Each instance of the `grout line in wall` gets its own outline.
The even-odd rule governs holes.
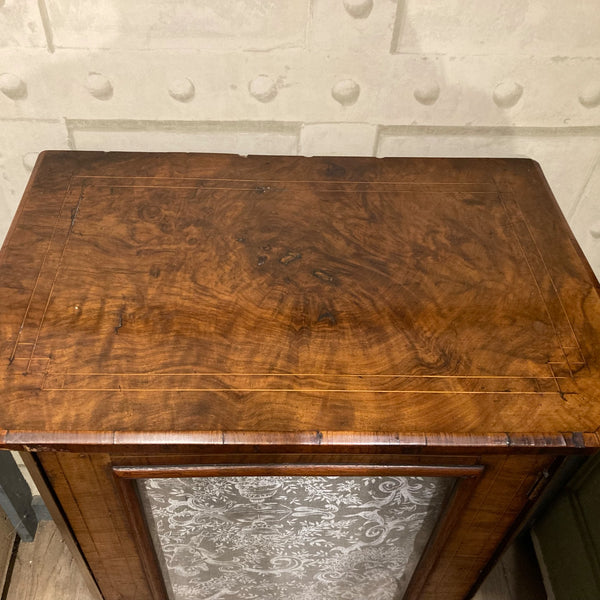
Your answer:
[[[52,27],[49,16],[45,0],[38,0],[38,8],[45,36],[47,49],[49,53],[54,53],[55,49],[53,38],[53,34]]]
[[[396,14],[395,17],[389,53],[393,55],[399,53],[397,49],[402,35],[406,19],[406,0],[397,0]]]
[[[97,131],[145,131],[149,129],[176,133],[181,131],[204,132],[210,133],[216,130],[220,132],[226,131],[235,133],[241,131],[252,133],[260,132],[298,134],[302,123],[296,121],[254,120],[209,120],[205,121],[187,120],[113,119],[73,119],[65,118],[65,123],[70,133],[74,130]]]
[[[295,150],[295,154],[298,156],[305,156],[302,152],[302,131],[305,125],[304,124],[300,124],[298,128],[297,136],[296,137]]]
[[[66,132],[67,148],[70,150],[77,150],[76,146],[72,128],[69,125],[69,121],[65,116],[61,120]]]
[[[309,154],[305,153],[302,141],[302,133],[306,127],[319,126],[329,126],[333,128],[343,126],[361,126],[370,127],[375,129],[374,140],[373,145],[369,154],[365,154],[365,156],[374,156],[374,152],[378,145],[378,137],[379,125],[371,123],[367,121],[323,121],[305,122],[300,124],[298,133],[297,150],[299,156],[315,156],[314,152]],[[350,155],[345,153],[337,154],[333,153],[332,156],[348,156]]]
[[[381,130],[381,125],[376,125],[376,126],[373,144],[371,155],[375,157],[377,157],[380,144]]]
[[[81,148],[78,139],[78,133],[87,134],[108,134],[118,132],[129,132],[133,135],[144,133],[166,132],[174,136],[181,135],[199,135],[230,134],[250,136],[260,134],[293,138],[294,146],[290,146],[286,153],[294,152],[298,153],[301,126],[301,122],[253,121],[161,121],[126,119],[101,119],[97,120],[89,119],[71,119],[64,117],[62,121],[67,130],[67,144],[70,149],[100,149],[96,147],[85,147]],[[245,156],[254,153],[249,151],[245,144],[239,145],[235,148],[228,151]],[[163,148],[163,151],[176,151],[177,148]]]
[[[302,61],[309,60],[311,56],[328,56],[332,53],[325,48],[316,47],[312,49],[312,33],[308,29],[294,41],[279,43],[269,46],[261,46],[245,45],[216,47],[204,46],[195,47],[191,46],[182,47],[176,44],[170,45],[146,47],[95,46],[91,48],[86,44],[67,43],[56,45],[53,39],[51,21],[48,16],[48,21],[43,23],[47,38],[47,43],[51,44],[51,53],[57,49],[66,54],[72,53],[76,56],[81,52],[93,52],[98,55],[103,54],[111,55],[122,61],[122,56],[140,56],[151,54],[162,56],[167,52],[175,54],[181,58],[192,57],[196,60],[205,57],[209,63],[215,55],[225,58],[237,58],[242,53],[267,53],[304,51]],[[548,53],[539,53],[534,56],[521,54],[517,52],[488,52],[484,53],[464,52],[455,53],[414,50],[400,50],[384,55],[367,47],[356,49],[349,48],[345,53],[350,56],[355,56],[359,64],[368,64],[371,60],[387,61],[390,66],[398,65],[402,58],[424,60],[441,60],[447,63],[453,62],[491,60],[514,61],[513,67],[522,65],[527,60],[543,64],[542,68],[554,68],[558,63],[556,55]],[[600,56],[590,55],[578,55],[567,58],[571,65],[586,66],[590,64],[597,66],[600,62]],[[37,51],[44,51],[43,48],[30,47],[26,57],[34,61]],[[40,12],[45,9],[45,0],[38,0]]]
[[[391,135],[430,135],[439,133],[459,136],[464,135],[480,135],[516,137],[522,135],[541,136],[569,136],[573,135],[595,137],[600,136],[600,126],[596,125],[590,126],[566,126],[562,127],[542,126],[498,125],[394,125],[381,124],[379,128],[382,136]]]
[[[308,0],[307,7],[307,13],[305,26],[304,33],[304,37],[305,49],[309,52],[311,48],[312,42],[311,38],[313,17],[314,17],[313,4],[314,0]]]
[[[12,117],[5,117],[0,114],[0,122],[18,123],[22,123],[47,124],[56,124],[64,122],[62,118],[48,118],[46,117],[38,118],[26,116]]]
[[[178,131],[183,129],[211,131],[215,128],[226,128],[235,132],[241,128],[250,131],[296,132],[304,125],[323,124],[337,125],[341,122],[329,121],[316,121],[312,122],[267,120],[164,120],[116,118],[112,119],[101,118],[97,119],[72,119],[67,117],[59,119],[32,119],[35,121],[53,123],[64,121],[68,128],[77,129],[111,131],[116,128],[131,130],[145,129],[149,126],[162,131]],[[462,135],[480,135],[518,137],[523,135],[540,136],[577,136],[596,137],[600,136],[600,126],[566,126],[562,127],[534,126],[480,125],[400,125],[376,124],[378,137],[402,135],[433,135],[437,134]],[[0,121],[32,121],[27,118],[0,118]],[[371,124],[364,121],[352,122],[352,124]]]
[[[576,196],[575,200],[572,204],[566,215],[567,221],[571,224],[574,217],[578,210],[581,203],[586,195],[587,190],[594,175],[596,170],[600,170],[600,151],[596,156],[584,182]]]

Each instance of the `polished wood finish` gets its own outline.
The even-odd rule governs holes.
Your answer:
[[[511,159],[414,159],[247,157],[216,155],[52,152],[42,154],[0,255],[0,344],[3,403],[0,409],[0,445],[35,453],[106,600],[152,598],[152,584],[131,519],[132,506],[122,495],[115,474],[143,468],[211,468],[216,473],[271,465],[301,471],[426,465],[434,469],[480,466],[484,473],[473,485],[453,526],[439,535],[440,553],[426,579],[416,577],[413,589],[422,598],[464,598],[529,509],[561,455],[594,452],[600,445],[600,310],[599,288],[535,162]]]
[[[153,600],[162,600],[168,598],[168,593],[154,545],[148,523],[142,507],[137,487],[134,480],[130,478],[118,477],[117,483],[131,526],[134,538],[136,542],[145,576]],[[113,468],[113,473],[117,476],[117,470]]]
[[[150,433],[155,432],[278,432],[349,431],[362,441],[375,431],[414,434],[446,432],[484,436],[505,432],[528,436],[536,446],[553,434],[552,445],[565,445],[564,432],[594,435],[580,443],[596,445],[600,414],[597,345],[600,328],[600,311],[595,282],[580,255],[535,163],[526,160],[484,160],[328,159],[81,153],[44,153],[3,249],[0,283],[5,312],[1,320],[6,398],[1,420],[11,442],[10,432],[77,432],[82,442],[95,440],[100,432]]]
[[[451,491],[450,495],[431,535],[427,545],[411,578],[407,589],[402,600],[417,600],[422,597],[422,591],[431,577],[433,570],[448,539],[456,529],[459,519],[473,492],[476,482],[472,475],[458,480]],[[483,468],[478,474],[481,475]]]
[[[87,594],[81,592],[82,600],[87,600],[87,596],[94,600],[102,600],[97,584],[82,553],[78,543],[59,503],[37,459],[36,454],[23,451],[21,457],[52,520],[53,527],[45,529],[46,533],[50,531],[57,531],[60,535],[60,544],[51,543],[56,549],[56,554],[61,556],[69,566],[65,568],[65,577],[68,583],[61,581],[62,577],[56,578],[60,583],[53,584],[68,588],[71,583],[79,590],[79,583],[81,579],[87,590]],[[32,551],[34,555],[39,556],[37,548]],[[37,546],[40,546],[39,540],[34,540]],[[69,568],[72,562],[75,568]],[[54,533],[51,533],[52,539],[54,539]],[[38,567],[42,572],[44,567]],[[48,555],[53,557],[53,552]],[[41,579],[45,575],[39,575]]]
[[[113,468],[114,476],[125,479],[154,478],[248,476],[362,476],[366,477],[385,476],[449,477],[471,478],[479,477],[484,469],[481,465],[465,466],[409,465],[391,465],[319,464],[300,465],[287,463],[285,464],[239,465],[224,464],[220,465],[193,465],[185,466],[180,464],[172,466],[117,467]]]

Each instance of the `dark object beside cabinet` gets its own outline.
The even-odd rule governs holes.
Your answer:
[[[515,159],[418,159],[243,157],[224,155],[50,152],[41,155],[0,255],[2,386],[0,443],[28,454],[45,478],[105,599],[266,598],[302,599],[308,597],[460,599],[469,597],[567,455],[593,453],[600,445],[600,304],[597,284],[535,162]]]

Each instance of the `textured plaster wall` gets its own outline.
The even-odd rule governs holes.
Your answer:
[[[73,149],[195,151],[316,155],[321,154],[395,156],[529,156],[539,161],[578,239],[595,270],[600,275],[600,8],[597,0],[429,0],[83,0],[0,0],[0,237],[6,232],[38,152],[46,148]]]

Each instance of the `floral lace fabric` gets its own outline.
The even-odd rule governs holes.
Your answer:
[[[313,600],[318,597],[333,600],[400,600],[435,523],[452,480],[447,478],[401,477],[374,477],[270,476],[266,477],[197,477],[173,479],[146,479],[139,482],[140,494],[172,600]]]

